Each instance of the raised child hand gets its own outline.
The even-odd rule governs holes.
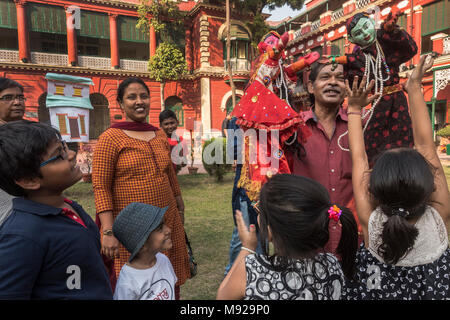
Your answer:
[[[247,226],[242,216],[242,215],[241,211],[237,210],[235,215],[238,233],[242,246],[252,250],[255,250],[258,244],[258,241],[256,233],[256,227],[253,225]]]
[[[366,106],[379,97],[379,94],[375,94],[370,96],[369,95],[376,81],[372,80],[371,81],[366,89],[367,78],[365,75],[358,87],[358,82],[359,78],[357,75],[354,79],[352,89],[350,89],[349,82],[347,79],[345,80],[347,96],[348,96],[348,110],[353,109],[360,110]]]
[[[425,55],[420,58],[419,62],[410,75],[407,75],[408,79],[403,85],[404,89],[408,92],[412,90],[417,90],[417,88],[421,86],[422,80],[424,75],[426,71],[432,67],[434,62],[434,58],[430,56],[430,59],[426,62],[428,55]]]

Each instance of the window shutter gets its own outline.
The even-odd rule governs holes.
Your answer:
[[[450,1],[446,0],[440,0],[442,1],[432,3],[432,4],[423,7],[422,22],[422,36],[424,36],[444,30],[449,28]]]
[[[149,38],[147,34],[136,28],[136,26],[138,19],[133,17],[119,16],[118,20],[119,28],[119,40],[137,42],[149,42]]]
[[[17,28],[17,17],[15,5],[13,1],[5,0],[0,0],[0,28],[18,29]]]
[[[79,31],[80,36],[88,37],[105,39],[109,39],[109,19],[107,14],[100,13],[96,12],[81,10],[81,28]]]
[[[66,17],[64,8],[59,6],[53,6],[45,5],[34,3],[29,3],[27,9],[28,21],[30,24],[30,31],[49,33],[56,34],[66,34]]]

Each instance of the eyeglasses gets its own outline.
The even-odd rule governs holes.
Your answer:
[[[10,102],[16,100],[14,99],[18,99],[21,102],[27,101],[24,95],[5,95],[1,97],[0,96],[0,100],[3,101]]]
[[[67,153],[68,149],[67,144],[64,140],[60,140],[60,141],[62,145],[62,153],[59,154],[59,155],[52,157],[49,159],[45,161],[40,164],[40,167],[42,167],[54,161],[60,160],[64,160],[67,158],[68,152]]]

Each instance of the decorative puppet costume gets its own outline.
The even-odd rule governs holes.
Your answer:
[[[406,97],[399,82],[399,66],[413,57],[417,52],[417,45],[411,36],[405,31],[400,29],[396,24],[399,13],[391,12],[379,30],[375,30],[375,21],[366,14],[358,13],[347,21],[347,32],[349,40],[358,45],[352,54],[348,54],[344,56],[331,58],[333,63],[343,63],[345,76],[349,81],[351,86],[356,75],[361,80],[366,74],[368,86],[370,80],[375,79],[375,93],[381,93],[380,97],[374,101],[371,108],[362,115],[365,120],[364,134],[366,149],[370,165],[372,165],[375,156],[384,150],[399,147],[413,147],[411,120],[408,111],[408,106]]]
[[[256,70],[244,95],[234,109],[231,115],[237,118],[236,122],[243,130],[254,129],[257,134],[257,143],[253,142],[248,136],[244,138],[244,156],[241,176],[237,186],[245,189],[250,200],[257,201],[261,187],[272,175],[279,173],[291,173],[283,150],[284,146],[294,143],[303,143],[310,134],[309,130],[305,125],[302,115],[292,109],[288,101],[289,92],[292,92],[297,80],[297,72],[311,64],[319,58],[319,54],[315,52],[307,55],[296,62],[286,67],[282,65],[282,58],[284,49],[289,39],[289,32],[284,33],[281,37],[275,32],[270,32],[258,46],[261,55],[257,61]],[[261,139],[267,136],[267,143]]]

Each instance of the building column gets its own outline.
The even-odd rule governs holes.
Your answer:
[[[185,54],[188,72],[192,71],[193,69],[193,63],[192,44],[192,39],[191,24],[186,22],[185,27],[185,44],[186,42],[185,50]]]
[[[414,15],[412,15],[411,9],[407,9],[403,12],[406,16],[406,26],[405,31],[414,37],[414,25],[412,24],[411,17],[414,17]],[[405,63],[406,66],[410,66],[412,62],[412,60],[409,61]]]
[[[120,67],[119,43],[118,36],[117,19],[118,15],[109,13],[110,38],[110,46],[111,64],[111,68],[115,69],[119,69]]]
[[[67,42],[68,54],[68,64],[71,66],[76,66],[78,63],[77,41],[77,37],[74,19],[75,11],[68,6],[65,7],[66,17]]]
[[[414,35],[411,35],[414,39],[418,47],[418,53],[422,52],[421,51],[421,32],[422,16],[423,10],[422,6],[418,5],[413,8],[414,12]],[[413,63],[416,65],[419,61],[420,59],[420,55],[415,55],[413,59]]]
[[[14,0],[16,6],[17,20],[18,41],[19,49],[19,60],[25,63],[31,61],[30,54],[29,43],[27,23],[26,4],[26,0]]]
[[[200,78],[201,90],[201,120],[203,128],[203,137],[205,137],[205,134],[209,134],[209,138],[211,138],[211,87],[210,78]]]
[[[149,40],[150,58],[154,56],[156,52],[156,46],[157,44],[156,33],[154,28],[151,24],[150,27],[150,36],[149,34],[150,39]]]

